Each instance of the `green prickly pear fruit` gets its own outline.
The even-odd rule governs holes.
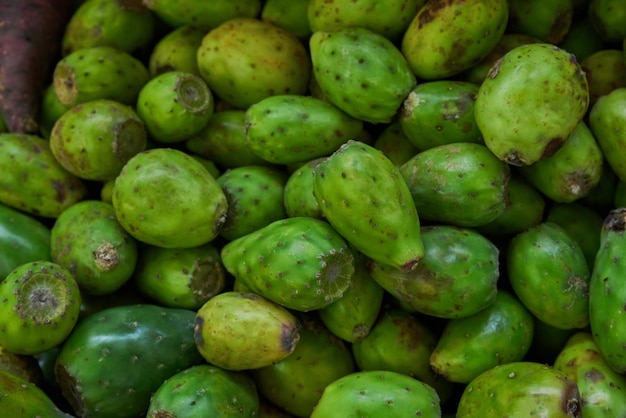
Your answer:
[[[621,1],[617,0],[590,0],[587,12],[590,20],[597,33],[599,33],[604,42],[622,42],[626,37],[626,28],[624,24],[626,20],[626,9]]]
[[[589,112],[589,127],[598,143],[609,166],[620,180],[626,181],[626,159],[624,156],[623,150],[626,145],[626,140],[624,134],[626,130],[624,127],[626,123],[626,87],[614,89],[611,93],[599,98]]]
[[[137,113],[145,125],[147,131],[152,139],[161,143],[172,143],[181,142],[198,133],[206,126],[214,111],[215,106],[212,93],[205,81],[198,75],[177,71],[168,71],[153,78],[144,85],[139,92],[136,107]]]
[[[300,319],[302,324],[299,342],[291,355],[275,364],[250,371],[261,395],[286,411],[298,417],[309,417],[326,386],[336,380],[355,371],[355,367],[352,355],[346,344],[327,330],[314,316],[303,315]]]
[[[43,352],[63,342],[73,330],[78,320],[81,301],[81,295],[75,279],[67,269],[55,263],[47,261],[33,261],[21,265],[9,273],[0,284],[0,346],[14,353],[30,355]]]
[[[624,266],[622,262],[626,247],[624,231],[626,230],[626,208],[614,208],[606,215],[601,232],[601,242],[595,260],[589,286],[589,316],[592,335],[604,358],[611,368],[622,375],[626,370],[626,363],[624,355],[624,347],[626,347],[626,322],[623,317],[626,288],[623,284]]]
[[[200,76],[196,58],[197,50],[207,32],[192,25],[184,25],[173,29],[158,40],[153,47],[148,58],[148,69],[151,79],[168,71],[180,71]]]
[[[544,322],[533,316],[534,322],[534,337],[530,348],[524,360],[537,362],[545,364],[553,364],[556,358],[565,345],[568,339],[574,334],[581,330],[575,329],[565,329],[557,328]]]
[[[350,286],[355,268],[353,253],[341,235],[326,222],[318,219],[303,217],[294,217],[272,222],[266,226],[230,242],[223,246],[220,253],[225,269],[254,292],[287,308],[299,311],[308,311],[323,308],[342,296]]]
[[[147,245],[142,246],[139,252],[137,263],[133,276],[133,281],[140,292],[161,306],[190,309],[195,310],[200,308],[204,303],[224,290],[226,286],[225,270],[221,262],[217,248],[210,243],[188,248],[164,248]]]
[[[623,49],[613,49],[605,48],[597,51],[580,61],[581,67],[585,72],[588,81],[590,96],[590,107],[594,106],[599,97],[603,96],[618,88],[622,88],[626,87],[626,61]]]
[[[192,153],[209,159],[224,169],[253,165],[269,165],[269,163],[249,149],[246,143],[245,122],[245,110],[227,110],[214,113],[205,127],[198,134],[193,135],[184,142],[186,148]]]
[[[314,184],[314,172],[318,164],[323,161],[326,157],[319,157],[305,163],[293,171],[289,176],[283,188],[283,203],[287,217],[296,217],[301,216],[324,219],[324,216],[315,197],[313,192]]]
[[[283,202],[283,192],[287,177],[284,171],[272,166],[251,165],[232,168],[227,170],[216,179],[223,191],[228,201],[228,209],[225,222],[220,231],[220,236],[230,241],[253,232],[275,221],[285,218],[286,214]]]
[[[242,17],[253,18],[259,15],[262,7],[261,0],[213,0],[209,2],[200,0],[181,0],[177,1],[163,0],[144,0],[143,3],[159,17],[170,26],[175,28],[186,25],[192,25],[201,29],[206,32],[231,19]]]
[[[298,95],[306,92],[311,71],[310,58],[302,42],[291,33],[270,23],[254,18],[235,18],[226,21],[208,32],[203,39],[197,53],[197,62],[200,73],[214,93],[235,108],[244,109],[267,97],[279,94],[291,94]]]
[[[197,349],[207,362],[228,370],[244,370],[265,367],[278,362],[290,356],[299,343],[300,335],[300,322],[289,310],[255,293],[228,291],[219,294],[210,299],[197,311],[194,332]]]
[[[402,165],[399,169],[410,191],[420,218],[463,227],[476,227],[489,223],[502,214],[506,207],[510,169],[508,165],[499,159],[482,144],[463,142],[436,146],[420,152]]]
[[[111,99],[130,106],[135,105],[137,97],[143,85],[149,81],[150,77],[147,69],[143,62],[131,54],[109,46],[95,46],[77,50],[67,55],[57,62],[53,72],[53,83],[55,92],[60,102],[64,105],[72,107],[85,102],[97,99]]]
[[[0,138],[0,165],[4,174],[0,177],[0,202],[6,205],[29,214],[49,218],[56,218],[63,210],[84,198],[87,193],[86,185],[81,179],[70,173],[58,163],[52,152],[48,141],[38,136],[12,133],[1,133]]]
[[[401,108],[398,120],[403,131],[409,140],[417,149],[421,151],[440,145],[460,142],[483,143],[482,136],[474,118],[474,104],[479,87],[475,84],[463,81],[442,80],[419,83],[408,95]]]
[[[367,268],[368,259],[358,251],[353,249],[355,261],[355,269],[350,287],[344,292],[343,296],[327,306],[317,311],[320,319],[329,331],[345,341],[352,343],[365,338],[369,333],[379,315],[384,296],[384,290],[369,274]]]
[[[371,0],[356,2],[349,0],[341,0],[330,3],[323,0],[310,0],[308,7],[308,19],[312,31],[331,31],[346,27],[355,26],[366,28],[385,37],[394,42],[399,40],[413,18],[426,1],[422,0]]]
[[[82,2],[74,12],[67,23],[61,40],[62,54],[67,55],[79,49],[97,46],[110,46],[129,53],[133,53],[140,48],[147,47],[152,40],[155,30],[155,15],[148,10],[141,2],[134,1],[104,0],[87,0]]]
[[[589,289],[590,271],[585,256],[577,242],[558,224],[544,221],[540,224],[516,235],[509,241],[506,256],[506,271],[513,290],[522,303],[539,319],[555,327],[564,329],[583,328],[589,324]]]
[[[147,134],[143,122],[133,108],[116,101],[107,99],[97,99],[74,106],[61,116],[54,125],[49,140],[51,150],[58,162],[68,171],[78,177],[86,180],[105,181],[113,179],[119,174],[125,164],[135,155],[145,150],[147,146]]]
[[[329,155],[345,142],[358,136],[363,128],[363,122],[350,116],[332,104],[320,99],[309,96],[285,95],[274,95],[266,98],[250,106],[246,112],[246,144],[255,153],[268,162],[275,164],[288,164],[307,161],[319,157]]]
[[[448,78],[470,68],[481,61],[495,46],[503,35],[508,23],[508,1],[504,0],[440,1],[431,0],[425,3],[415,16],[403,35],[401,49],[414,73],[418,78],[428,80]]]
[[[53,83],[50,83],[45,89],[42,94],[39,119],[40,131],[41,136],[46,139],[49,139],[52,130],[57,120],[66,112],[71,109],[71,106],[67,106],[61,103],[55,93]]]
[[[480,374],[498,365],[522,360],[528,351],[532,342],[534,334],[534,320],[532,315],[516,297],[507,291],[500,290],[493,304],[485,309],[470,316],[463,318],[452,319],[447,323],[430,356],[430,366],[439,374],[449,381],[467,384]]]
[[[396,119],[389,124],[376,138],[373,146],[377,149],[381,150],[387,157],[391,161],[397,166],[401,166],[403,164],[419,152],[419,151],[408,138],[401,128],[399,120]]]
[[[123,228],[139,241],[152,245],[168,248],[192,247],[208,243],[216,237],[225,220],[228,205],[226,197],[219,184],[200,162],[181,151],[169,148],[155,148],[140,153],[131,158],[117,177],[114,185],[112,201],[116,216]]]
[[[581,410],[584,417],[591,418],[626,416],[626,377],[610,368],[604,359],[591,334],[587,332],[578,332],[569,338],[558,355],[554,362],[554,367],[565,374],[578,385],[581,398]]]
[[[371,259],[407,271],[413,270],[425,253],[420,234],[420,220],[410,191],[398,168],[380,151],[374,147],[351,139],[325,160],[319,163],[314,172],[314,194],[322,212],[330,224],[355,248]]]
[[[163,307],[147,304],[137,304],[114,307],[102,310],[81,320],[64,343],[55,361],[54,373],[64,396],[77,416],[86,418],[113,417],[127,418],[145,416],[152,395],[166,379],[185,369],[202,362],[202,358],[198,352],[194,343],[193,332],[195,312],[189,310]]]
[[[74,418],[73,416],[60,410],[55,403],[44,390],[33,383],[3,370],[0,370],[0,393],[2,393],[0,400],[0,406],[4,414],[13,418],[29,418],[33,417],[44,418]]]
[[[344,418],[371,417],[404,417],[410,416],[433,417],[441,417],[441,407],[439,397],[435,389],[425,383],[403,374],[390,371],[358,371],[336,380],[327,386],[312,413],[310,418],[327,418],[336,417],[339,410]]]
[[[535,37],[545,42],[553,44],[559,44],[564,38],[572,26],[574,14],[574,5],[572,0],[560,0],[547,3],[540,0],[508,0],[509,6],[509,19],[507,30],[516,33],[520,33]]]
[[[109,294],[120,288],[130,278],[134,271],[137,259],[137,244],[135,240],[127,231],[123,229],[116,217],[112,204],[96,200],[84,200],[73,205],[61,213],[56,219],[51,230],[51,256],[54,262],[67,268],[76,280],[83,294],[98,295]]]
[[[599,33],[594,28],[590,20],[589,16],[585,14],[582,16],[575,16],[575,24],[571,26],[564,38],[558,45],[560,47],[574,54],[580,63],[586,58],[596,52],[602,50],[606,46]]]
[[[580,199],[579,203],[582,203],[601,213],[605,213],[616,207],[614,204],[614,196],[619,179],[605,158],[601,175],[600,180],[596,186],[590,191],[588,195]]]
[[[480,233],[493,240],[502,239],[506,239],[540,223],[544,218],[547,198],[520,176],[513,172],[509,179],[508,187],[509,191],[504,211],[493,220],[485,224],[475,228]]]
[[[50,252],[51,244],[51,232],[48,226],[36,218],[32,216],[0,203],[0,279],[4,279],[11,271],[23,264],[34,261],[52,261]]]
[[[457,418],[508,416],[528,416],[532,414],[553,418],[582,418],[580,393],[574,380],[568,379],[565,374],[549,366],[538,363],[526,361],[509,363],[489,369],[478,376],[469,383],[463,391],[456,412]]]
[[[155,392],[151,397],[146,418],[181,418],[224,417],[233,415],[252,418],[258,416],[260,404],[256,386],[251,377],[241,372],[227,370],[208,364],[199,364],[183,370],[168,378]]]
[[[309,0],[264,0],[260,16],[261,20],[269,22],[290,32],[303,41],[309,38],[312,32],[309,24],[308,11]]]
[[[391,308],[382,312],[369,334],[362,339],[352,344],[352,352],[359,370],[387,370],[407,375],[431,386],[436,390],[441,402],[446,402],[452,393],[452,386],[450,381],[446,381],[434,372],[430,365],[429,360],[437,341],[437,337],[434,331],[426,325],[423,320],[401,309]]]
[[[405,271],[374,261],[369,264],[369,272],[376,282],[405,306],[407,310],[442,318],[458,318],[470,316],[490,306],[495,300],[499,275],[499,249],[488,239],[471,229],[445,225],[431,225],[422,227],[421,233],[425,251],[424,257],[413,271]]]
[[[600,148],[585,122],[581,120],[562,147],[551,156],[529,165],[518,168],[518,173],[537,189],[553,201],[561,203],[573,202],[587,195],[599,183],[604,163],[604,157]]]
[[[565,142],[586,113],[589,102],[589,92],[587,80],[584,72],[574,56],[566,51],[554,45],[545,43],[533,43],[516,47],[509,51],[492,66],[487,77],[480,86],[475,103],[475,118],[486,145],[498,158],[512,165],[521,166],[529,165],[554,154]],[[520,118],[522,114],[528,117]]]
[[[310,37],[309,44],[314,76],[322,91],[329,101],[352,117],[371,123],[390,123],[406,97],[416,84],[416,80],[400,50],[389,40],[383,36],[363,27],[346,27],[332,31],[317,31]]]

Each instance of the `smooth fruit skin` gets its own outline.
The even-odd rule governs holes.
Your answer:
[[[420,220],[411,193],[398,168],[379,150],[362,142],[351,140],[343,145],[329,157],[318,164],[314,171],[314,194],[323,214],[330,224],[355,248],[371,259],[408,271],[414,268],[425,253],[420,234]]]
[[[342,416],[346,418],[369,417],[383,417],[396,418],[412,416],[419,416],[432,418],[441,417],[440,401],[435,389],[428,385],[404,374],[388,371],[358,371],[336,380],[327,386],[312,413],[310,418],[329,418],[337,416],[337,411],[341,411]]]
[[[575,381],[568,379],[567,375],[549,366],[533,362],[521,361],[506,364],[492,368],[482,373],[471,381],[465,388],[459,401],[456,413],[456,418],[514,416],[518,417],[533,416],[541,416],[559,418],[582,418],[580,394]]]
[[[265,367],[280,361],[291,355],[299,343],[300,335],[300,322],[289,310],[254,293],[233,291],[226,291],[208,300],[196,313],[194,336],[197,349],[207,362],[228,370],[244,370]]]
[[[210,242],[217,236],[226,216],[228,204],[222,188],[202,164],[184,152],[171,148],[155,148],[137,154],[125,165],[115,182],[112,201],[116,216],[123,228],[139,241],[152,245],[170,248],[192,247]]]
[[[624,301],[626,297],[626,288],[623,284],[624,268],[622,261],[626,253],[626,243],[624,233],[626,226],[626,208],[615,208],[606,215],[601,232],[601,240],[592,271],[589,288],[589,311],[591,331],[594,339],[607,363],[614,370],[620,374],[626,372],[626,363],[624,353],[626,346],[626,321],[624,317]]]
[[[168,308],[147,304],[135,304],[104,309],[80,321],[63,345],[55,362],[54,373],[65,397],[78,416],[84,418],[111,417],[130,418],[146,414],[151,394],[168,378],[178,372],[204,361],[195,346],[193,335],[195,312],[183,309]]]
[[[151,78],[168,71],[181,71],[192,74],[199,75],[196,57],[197,48],[199,47],[206,32],[203,30],[191,25],[185,25],[180,27],[173,29],[158,40],[153,47],[148,60],[148,69]]]
[[[589,91],[586,75],[573,55],[555,45],[544,43],[532,43],[513,48],[499,59],[491,68],[486,78],[480,86],[475,104],[475,117],[486,146],[500,159],[510,164],[518,166],[528,165],[554,154],[565,142],[574,129],[585,115],[589,104]]]
[[[626,416],[626,377],[612,369],[604,359],[590,332],[577,332],[569,338],[554,361],[554,367],[566,374],[569,378],[577,383],[581,397],[582,413],[585,418],[615,417]]]
[[[75,418],[69,414],[61,411],[47,393],[38,386],[4,370],[0,370],[0,392],[2,395],[0,398],[0,405],[3,415],[13,418],[29,418],[33,417],[46,418]]]
[[[626,149],[625,130],[624,126],[626,119],[626,87],[614,89],[611,93],[599,98],[589,112],[589,126],[602,151],[605,158],[610,167],[620,180],[626,181],[626,162],[624,150]]]
[[[199,418],[210,416],[215,417],[229,416],[252,417],[258,416],[259,404],[259,398],[255,384],[251,377],[244,373],[226,370],[209,364],[199,364],[183,370],[168,378],[155,392],[151,397],[146,417],[151,418],[176,417]]]
[[[78,320],[81,302],[81,295],[76,281],[69,271],[62,266],[48,261],[34,261],[21,265],[8,274],[0,284],[0,345],[16,354],[34,354],[43,352],[63,342],[73,330]]]

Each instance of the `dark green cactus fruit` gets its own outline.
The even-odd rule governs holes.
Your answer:
[[[34,354],[43,352],[63,342],[73,330],[78,320],[81,301],[81,297],[77,283],[69,271],[56,263],[45,261],[34,261],[20,265],[9,273],[0,284],[0,345],[15,354]]]
[[[363,339],[352,344],[352,352],[359,370],[366,371],[387,370],[407,375],[431,386],[437,391],[441,403],[445,403],[452,393],[452,387],[451,382],[445,380],[436,374],[430,366],[429,359],[438,339],[434,331],[421,319],[401,309],[391,308],[383,311],[374,325],[370,333]]]
[[[200,246],[185,248],[164,248],[147,245],[142,246],[139,252],[137,263],[133,276],[133,280],[138,290],[156,303],[162,306],[182,308],[195,310],[200,308],[205,302],[225,289],[226,285],[226,272],[221,262],[217,248],[211,242]]]
[[[565,142],[586,113],[589,102],[589,91],[586,76],[575,56],[554,45],[545,43],[533,43],[516,47],[508,52],[492,66],[487,77],[480,86],[475,105],[475,118],[486,145],[498,158],[510,164],[520,166],[528,165],[554,154]]]
[[[465,227],[478,227],[496,219],[506,208],[510,170],[509,166],[495,156],[482,144],[465,142],[441,145],[422,151],[398,168],[410,191],[420,218]]]
[[[226,216],[228,207],[227,200],[220,186],[200,162],[181,151],[169,148],[154,148],[135,155],[124,167],[116,179],[113,191],[113,206],[119,222],[134,238],[145,243],[166,248],[178,248],[198,246],[212,241],[217,236]]]
[[[596,186],[590,192],[587,196],[581,198],[579,202],[584,204],[601,213],[605,213],[614,208],[614,197],[619,180],[616,174],[610,166],[606,159],[606,155],[603,151],[605,158],[601,175],[600,180]]]
[[[215,94],[234,107],[244,109],[267,97],[279,94],[291,94],[300,95],[306,92],[311,71],[310,58],[302,42],[291,33],[270,23],[254,18],[233,18],[207,32],[197,52],[197,61],[200,73]]]
[[[152,395],[166,379],[183,370],[203,361],[194,344],[193,333],[195,312],[183,309],[168,308],[147,304],[137,304],[107,308],[80,321],[63,345],[56,359],[54,372],[63,394],[77,416],[86,418],[109,417],[131,418],[145,415]]]
[[[292,354],[286,358],[272,365],[253,370],[251,374],[261,395],[286,411],[298,417],[309,417],[314,407],[319,400],[326,386],[338,379],[355,371],[355,367],[352,355],[346,343],[332,334],[313,316],[302,315],[300,319],[302,326],[300,330],[300,339]]]
[[[322,212],[330,224],[349,242],[360,252],[372,259],[406,271],[413,270],[423,256],[424,250],[420,235],[420,220],[410,191],[399,170],[382,152],[371,146],[361,142],[351,140],[346,143],[325,160],[318,164],[314,172],[314,194]]]
[[[201,43],[206,31],[190,25],[184,25],[173,29],[160,38],[152,48],[148,61],[148,69],[151,79],[167,71],[180,71],[197,75],[200,75],[196,59],[197,50]]]
[[[312,33],[309,22],[308,15],[308,10],[309,0],[264,0],[260,16],[261,20],[271,23],[284,29],[290,32],[303,41],[307,39]]]
[[[251,377],[241,372],[225,370],[209,364],[199,364],[186,369],[168,378],[155,392],[151,397],[146,418],[190,418],[238,416],[243,417],[257,417],[260,404],[256,386]]]
[[[198,134],[193,135],[184,142],[186,149],[193,153],[211,160],[224,169],[250,165],[269,165],[269,163],[249,149],[246,143],[245,110],[226,110],[214,113],[205,127]]]
[[[231,19],[240,17],[255,18],[261,12],[262,4],[260,0],[213,0],[209,2],[193,0],[185,0],[172,2],[168,0],[144,0],[143,3],[161,19],[166,22],[169,26],[177,28],[186,25],[190,25],[201,29],[206,32]]]
[[[604,358],[610,367],[618,373],[623,374],[626,370],[626,363],[624,353],[626,346],[626,322],[623,317],[626,288],[622,280],[624,267],[623,259],[626,247],[624,232],[626,228],[626,208],[615,208],[606,215],[601,232],[601,241],[592,271],[589,287],[589,316],[592,335]]]
[[[181,142],[198,133],[206,126],[214,111],[215,105],[212,93],[205,81],[199,75],[178,71],[168,71],[153,78],[142,87],[138,95],[136,107],[137,113],[145,125],[147,131],[152,139],[160,143],[170,143]]]
[[[568,379],[567,375],[549,366],[538,363],[526,361],[505,364],[489,369],[472,380],[465,388],[461,396],[456,413],[457,418],[508,416],[525,416],[533,415],[559,418],[582,418],[580,394],[575,381]]]
[[[106,99],[96,99],[73,107],[62,115],[53,126],[49,140],[51,150],[56,159],[66,170],[80,178],[87,180],[104,181],[114,179],[120,172],[123,166],[135,155],[145,150],[147,146],[147,133],[143,122],[133,108],[117,101]]]
[[[29,135],[10,133],[1,133],[0,138],[0,162],[5,171],[0,178],[0,203],[30,214],[50,218],[56,218],[63,210],[84,198],[87,193],[86,184],[79,178],[70,173],[58,163],[52,152],[48,141],[35,135]]]
[[[545,364],[553,364],[556,358],[565,345],[568,339],[574,334],[581,331],[577,329],[565,329],[557,328],[544,322],[533,316],[534,322],[534,337],[530,348],[524,360],[537,362]]]
[[[575,22],[558,46],[575,55],[578,61],[582,63],[584,59],[596,52],[600,51],[606,46],[599,33],[594,28],[586,12],[584,15],[575,17]]]
[[[398,120],[396,119],[389,124],[375,139],[373,146],[377,149],[381,150],[385,156],[397,166],[400,166],[420,151],[411,142],[403,131]]]
[[[64,113],[71,109],[71,106],[66,106],[60,102],[54,90],[54,86],[51,82],[45,89],[42,95],[39,114],[40,135],[45,139],[49,139],[52,130],[55,123]]]
[[[345,291],[349,288],[355,268],[352,251],[342,236],[326,222],[318,219],[305,217],[294,217],[272,222],[266,226],[230,242],[223,246],[221,252],[222,261],[227,271],[253,291],[287,308],[299,311],[308,311],[323,308],[342,296]]]
[[[401,49],[415,75],[421,79],[429,80],[446,78],[466,70],[481,61],[495,46],[505,31],[508,21],[508,0],[472,0],[466,1],[432,0],[426,2],[417,13],[403,35]]]
[[[405,58],[400,51],[390,40],[379,34],[363,27],[347,27],[331,31],[317,31],[310,37],[309,44],[314,76],[326,98],[336,106],[354,118],[373,123],[389,123],[416,82],[415,77],[410,70]]]
[[[588,8],[588,16],[594,28],[604,41],[609,43],[614,42],[622,42],[626,37],[626,27],[624,24],[626,21],[626,7],[620,0],[590,0]]]
[[[443,318],[459,318],[472,315],[488,307],[495,301],[499,276],[499,249],[488,239],[471,229],[444,225],[422,226],[422,238],[425,249],[424,257],[413,271],[405,271],[377,262],[370,262],[369,272],[379,285],[402,303],[407,310]]]
[[[51,234],[50,227],[34,217],[3,204],[0,204],[0,278],[3,279],[13,270],[23,264],[34,261],[52,261],[50,252],[51,242]]]
[[[517,234],[527,229],[540,223],[544,218],[544,213],[546,208],[547,198],[520,176],[513,172],[510,178],[508,187],[509,191],[504,211],[493,220],[485,224],[475,228],[480,233],[492,239],[507,238]]]
[[[307,161],[319,157],[329,155],[348,140],[356,138],[363,129],[363,122],[350,116],[335,106],[323,100],[308,96],[286,95],[276,95],[264,99],[250,106],[246,112],[246,144],[255,153],[268,162],[275,164],[288,164]]]
[[[116,217],[112,204],[96,200],[84,200],[73,205],[61,213],[56,219],[51,230],[51,254],[52,260],[68,269],[77,282],[83,294],[98,295],[109,294],[120,288],[130,278],[134,271],[137,259],[137,244],[135,239],[121,226]]]
[[[580,61],[581,67],[585,72],[588,81],[590,96],[590,108],[596,103],[599,97],[603,96],[618,88],[622,88],[626,87],[626,61],[624,51],[620,49],[614,49],[604,48],[593,53]]]
[[[622,181],[626,181],[626,159],[623,150],[626,145],[625,132],[626,110],[626,87],[622,87],[614,90],[608,94],[599,98],[589,112],[589,127],[598,143],[608,164],[617,177]]]
[[[500,290],[493,304],[485,309],[470,316],[463,318],[452,319],[447,323],[430,356],[430,364],[434,371],[449,381],[467,384],[480,374],[498,365],[514,362],[522,360],[528,351],[532,342],[534,334],[534,320],[532,315],[516,297],[507,291]]]
[[[337,411],[341,411],[342,416],[346,418],[394,416],[399,417],[417,416],[428,417],[441,417],[441,407],[439,397],[432,387],[411,377],[400,373],[389,371],[359,371],[340,378],[327,386],[312,413],[310,418],[328,418],[337,416]]]
[[[275,166],[250,165],[232,168],[227,170],[216,179],[223,191],[228,201],[228,210],[225,222],[220,231],[220,236],[230,241],[248,234],[266,226],[270,223],[287,217],[283,203],[283,192],[287,177],[286,173]]]
[[[413,18],[424,4],[426,0],[370,0],[357,2],[349,0],[337,0],[330,3],[323,0],[310,0],[308,7],[308,20],[312,31],[331,31],[346,27],[356,26],[366,28],[385,37],[394,42],[399,40]]]
[[[33,383],[1,369],[0,374],[0,391],[3,395],[0,399],[0,406],[3,412],[7,417],[22,418],[32,417],[51,418],[74,418],[73,415],[63,412],[43,389]]]
[[[278,362],[290,356],[299,343],[300,335],[300,322],[289,310],[254,293],[230,291],[219,294],[208,300],[196,313],[194,336],[197,349],[207,362],[228,370],[244,370],[265,367]]]
[[[470,82],[447,80],[438,80],[418,84],[408,95],[401,108],[398,120],[403,131],[411,143],[420,151],[440,145],[459,142],[482,143],[482,136],[474,118],[474,105],[479,86]]]
[[[127,52],[132,53],[143,47],[147,47],[152,40],[155,32],[155,16],[140,1],[100,0],[87,0],[82,2],[74,12],[66,25],[61,42],[63,56],[80,49],[96,46],[109,46]]]
[[[572,27],[574,15],[574,3],[570,0],[563,0],[553,1],[549,3],[539,0],[508,0],[509,8],[509,21],[507,27],[507,31],[516,33],[520,33],[535,37],[547,43],[556,44],[560,43]]]
[[[319,157],[304,163],[290,174],[283,188],[283,204],[287,217],[296,217],[301,216],[324,219],[324,216],[315,197],[313,192],[314,186],[314,172],[318,164],[323,161],[326,157]]]
[[[509,241],[506,253],[506,269],[509,281],[515,293],[523,304],[539,319],[555,327],[563,329],[583,328],[589,324],[589,289],[590,271],[585,256],[577,242],[558,224],[544,221],[540,224],[516,235]]]
[[[573,202],[587,195],[600,181],[604,163],[604,156],[592,133],[584,121],[581,121],[574,130],[562,147],[551,156],[527,166],[519,167],[518,172],[532,185],[552,201],[563,203]]]
[[[53,82],[55,93],[62,104],[72,107],[85,102],[97,99],[111,99],[127,105],[134,105],[140,90],[150,78],[146,65],[131,54],[109,46],[95,46],[77,50],[67,55],[58,61],[53,72]]]
[[[349,288],[344,292],[343,296],[327,306],[317,311],[320,319],[329,331],[345,341],[352,343],[366,337],[369,333],[379,315],[384,297],[384,290],[369,274],[367,268],[368,259],[354,248],[355,270],[352,276],[352,282]]]

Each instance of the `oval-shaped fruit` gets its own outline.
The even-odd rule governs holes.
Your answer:
[[[18,418],[40,417],[43,418],[74,418],[70,414],[62,412],[49,395],[39,386],[4,370],[0,370],[0,393],[2,393],[0,400],[0,406],[3,412],[7,417]]]
[[[603,153],[605,159],[612,170],[620,180],[626,181],[626,155],[623,151],[626,146],[626,87],[614,89],[611,93],[599,98],[589,112],[589,126]]]

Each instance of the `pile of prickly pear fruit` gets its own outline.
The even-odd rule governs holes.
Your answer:
[[[619,0],[183,0],[77,0],[58,45],[59,55],[40,99],[38,133],[12,133],[0,118],[0,411],[7,417],[145,418],[246,417],[626,417],[626,4]]]

